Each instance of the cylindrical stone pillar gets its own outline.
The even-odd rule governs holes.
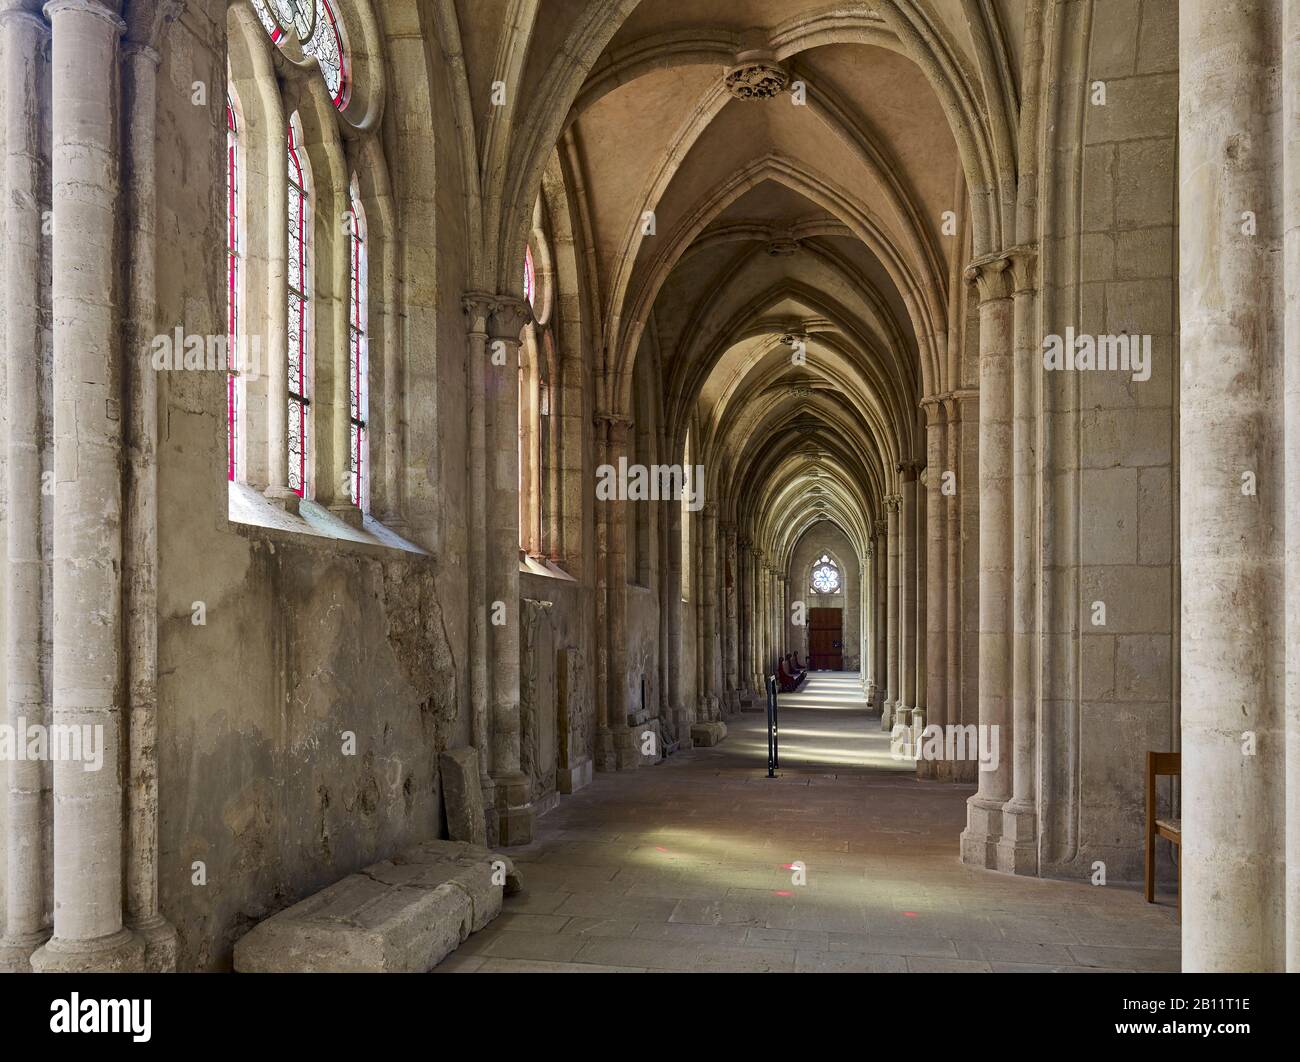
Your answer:
[[[927,670],[926,724],[942,726],[947,722],[947,593],[948,587],[946,525],[947,510],[943,489],[945,465],[942,403],[932,399],[925,404],[927,419],[927,548],[926,612]],[[947,773],[942,760],[918,760],[918,776],[937,780],[945,778]]]
[[[1011,794],[1010,717],[1010,660],[1012,548],[1012,369],[1013,316],[1008,258],[999,256],[973,264],[966,277],[977,284],[980,298],[979,571],[979,724],[998,747],[997,769],[978,771],[978,792],[968,800],[968,823],[961,840],[962,860],[970,865],[996,867],[996,848],[1002,832],[1001,809]]]
[[[910,726],[912,710],[917,704],[916,668],[917,622],[917,470],[915,464],[908,462],[899,467],[901,483],[901,499],[899,519],[899,696],[895,707],[894,725]]]
[[[47,29],[36,0],[10,1],[0,12],[0,75],[3,79],[3,203],[7,258],[4,280],[4,369],[7,379],[6,494],[7,554],[4,580],[6,688],[5,722],[13,728],[14,740],[26,742],[26,727],[47,724],[41,668],[42,559],[40,434],[41,264],[41,124],[33,116],[41,94]],[[45,840],[46,782],[42,761],[12,757],[5,766],[7,797],[4,936],[0,941],[0,972],[29,972],[31,953],[50,936],[45,891],[47,860]]]
[[[892,728],[895,708],[900,701],[899,688],[899,564],[900,556],[899,533],[899,514],[900,496],[892,495],[885,499],[887,514],[888,557],[886,615],[886,693],[881,722],[881,729],[888,732]]]
[[[1284,356],[1278,267],[1281,236],[1278,163],[1285,140],[1274,93],[1281,56],[1281,5],[1184,0],[1179,4],[1180,68],[1180,227],[1181,383],[1180,442],[1182,779],[1181,914],[1183,970],[1193,972],[1277,971],[1284,967],[1287,935],[1284,900],[1284,719],[1278,679],[1285,664],[1282,548],[1289,534],[1281,501],[1284,479],[1281,416]],[[1258,233],[1244,234],[1240,217],[1247,208],[1258,218]]]
[[[485,557],[488,594],[491,693],[490,710],[492,773],[499,844],[508,846],[531,842],[534,810],[529,802],[529,780],[521,769],[520,678],[521,610],[519,587],[519,503],[518,370],[521,333],[532,312],[520,298],[498,296],[487,324],[492,347],[486,364],[485,409],[490,419],[485,436],[493,453],[487,461],[487,543]]]
[[[960,400],[948,399],[943,402],[944,411],[945,457],[944,472],[950,475],[951,491],[943,497],[945,541],[946,679],[946,724],[961,725],[960,608],[962,573],[960,558],[960,513],[959,498],[963,485],[958,472],[960,465]],[[939,776],[942,781],[956,781],[959,777],[959,766],[946,759],[940,762]]]
[[[53,0],[44,10],[52,25],[52,106],[54,419],[53,723],[92,742],[104,759],[101,770],[87,770],[84,762],[61,758],[54,763],[54,936],[32,955],[32,968],[45,972],[141,970],[144,962],[144,941],[123,926],[122,663],[122,429],[118,322],[111,299],[120,265],[116,243],[119,196],[119,148],[117,142],[118,42],[125,28],[115,5],[88,0]]]
[[[1037,473],[1035,389],[1042,365],[1037,325],[1037,256],[1032,248],[1018,247],[1009,252],[1013,282],[1014,361],[1013,374],[1013,475],[1012,722],[1012,797],[1002,808],[1002,830],[997,857],[999,871],[1034,875],[1038,872],[1037,785],[1037,747],[1035,662],[1037,517],[1036,477]]]
[[[472,605],[469,610],[469,682],[471,725],[471,742],[477,751],[480,782],[486,798],[492,798],[488,657],[488,626],[491,600],[486,586],[487,526],[486,503],[486,437],[485,380],[487,371],[498,371],[487,360],[487,329],[494,302],[493,297],[480,293],[469,293],[462,300],[467,326],[466,392],[467,398],[468,474],[466,488],[468,511],[468,591]]]

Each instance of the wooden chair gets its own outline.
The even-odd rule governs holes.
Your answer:
[[[1155,903],[1155,862],[1156,838],[1160,837],[1179,847],[1178,876],[1178,906],[1181,910],[1181,820],[1174,818],[1157,818],[1157,778],[1161,776],[1181,777],[1180,754],[1148,751],[1146,765],[1146,848],[1145,871],[1145,898],[1148,903]]]

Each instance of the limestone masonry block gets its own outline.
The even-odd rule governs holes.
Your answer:
[[[517,892],[522,884],[512,861],[483,847],[462,842],[430,840],[340,881],[263,921],[235,944],[234,965],[239,972],[427,972],[500,913],[503,894]]]
[[[727,731],[726,724],[720,721],[715,722],[697,723],[692,725],[691,730],[692,743],[696,747],[711,747],[717,745],[725,738]]]
[[[449,835],[452,840],[487,845],[486,823],[477,752],[473,747],[446,750],[439,756],[439,762]]]

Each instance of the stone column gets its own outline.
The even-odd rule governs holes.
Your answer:
[[[718,631],[718,601],[719,593],[717,540],[718,536],[716,504],[710,503],[703,508],[703,591],[702,598],[704,622],[705,681],[704,692],[706,706],[704,720],[713,721],[719,712],[720,698],[718,679],[720,670],[720,655]]]
[[[681,665],[682,615],[682,504],[672,500],[666,505],[668,554],[666,561],[667,581],[665,607],[667,614],[668,637],[666,646],[668,679],[668,701],[676,737],[683,747],[688,747],[689,741],[690,721],[685,708],[684,693],[684,678]]]
[[[734,526],[728,525],[723,532],[724,554],[722,568],[722,584],[725,607],[724,641],[725,685],[726,708],[734,712],[738,707],[738,698],[740,689],[738,651],[739,642],[738,631],[738,561],[737,533]]]
[[[947,665],[948,631],[947,601],[949,577],[947,567],[947,508],[943,488],[945,477],[944,431],[942,403],[935,397],[924,402],[927,421],[927,467],[926,480],[927,502],[927,570],[926,593],[927,683],[926,724],[942,726],[949,722],[947,714]],[[948,773],[942,761],[923,760],[918,760],[918,777],[938,780],[946,779]]]
[[[39,2],[10,2],[0,7],[0,74],[3,78],[3,211],[7,250],[4,277],[4,354],[7,383],[6,490],[7,553],[4,580],[6,688],[5,720],[19,741],[27,726],[47,724],[41,668],[42,584],[41,396],[40,361],[42,330],[40,318],[42,229],[40,160],[43,153],[40,122],[36,118],[42,87],[47,26],[37,13]],[[30,972],[30,956],[50,935],[45,897],[47,858],[44,823],[48,796],[43,762],[14,757],[5,764],[7,799],[4,938],[0,938],[0,972]]]
[[[1013,379],[1013,587],[1012,610],[1012,798],[1002,807],[1002,834],[997,851],[997,867],[1004,872],[1036,875],[1038,870],[1036,685],[1034,679],[1036,639],[1036,569],[1039,541],[1037,534],[1035,384],[1042,370],[1041,345],[1037,328],[1037,254],[1032,248],[1020,247],[1009,252],[1013,284],[1014,352]]]
[[[32,968],[41,972],[140,971],[144,963],[144,940],[123,925],[123,743],[122,480],[123,449],[118,322],[111,297],[120,268],[116,239],[119,202],[118,89],[118,41],[125,28],[115,5],[88,0],[55,0],[44,8],[52,27],[52,149],[54,232],[52,274],[54,365],[54,601],[53,716],[55,725],[93,734],[104,768],[88,772],[82,763],[62,759],[54,764],[54,936],[31,956]]]
[[[748,543],[743,553],[742,568],[744,575],[744,593],[742,601],[743,616],[742,621],[744,659],[742,665],[744,680],[752,695],[762,689],[755,681],[759,669],[758,664],[759,655],[756,640],[756,623],[757,619],[756,598],[757,569],[756,552],[752,543]]]
[[[1182,564],[1182,874],[1182,964],[1190,972],[1277,971],[1284,967],[1287,937],[1296,935],[1285,914],[1283,717],[1278,677],[1285,665],[1284,592],[1294,597],[1300,588],[1284,588],[1282,547],[1290,533],[1280,499],[1284,482],[1280,398],[1285,360],[1294,361],[1295,351],[1284,351],[1278,250],[1281,242],[1278,160],[1295,129],[1282,127],[1276,88],[1281,49],[1280,5],[1226,4],[1209,0],[1181,0],[1180,19],[1180,298],[1181,314],[1180,511]],[[1243,209],[1258,217],[1258,232],[1243,233]]]
[[[628,719],[634,710],[629,702],[628,675],[628,533],[629,513],[627,500],[617,498],[606,503],[607,564],[610,569],[606,635],[608,648],[606,654],[610,667],[610,732],[614,738],[614,757],[617,770],[624,771],[640,765],[641,761]],[[610,463],[617,465],[621,457],[632,463],[632,421],[620,416],[603,416],[608,435]]]
[[[928,533],[927,492],[927,472],[922,464],[918,462],[918,477],[916,483],[916,527],[915,542],[916,566],[915,647],[914,668],[916,692],[911,721],[913,728],[923,727],[927,714],[927,631],[928,627],[927,610],[928,565],[927,542]]]
[[[887,515],[888,562],[886,616],[886,696],[882,712],[881,729],[887,732],[892,729],[895,709],[899,701],[899,562],[900,555],[899,532],[899,508],[902,497],[892,494],[885,499]]]
[[[486,583],[488,594],[491,707],[490,716],[495,815],[498,827],[498,843],[507,847],[532,841],[534,810],[530,802],[529,781],[521,769],[520,690],[521,606],[519,588],[519,532],[518,373],[521,332],[532,311],[520,298],[497,297],[487,323],[490,348],[486,367],[485,408],[489,421],[486,435],[491,457],[486,461],[487,481]]]
[[[912,710],[917,704],[916,664],[918,575],[917,556],[917,465],[912,462],[903,462],[899,467],[901,490],[899,525],[899,691],[894,713],[894,725],[910,726]]]
[[[957,484],[957,493],[950,501],[950,572],[956,573],[950,591],[950,610],[953,615],[953,639],[950,658],[954,668],[952,683],[955,696],[950,699],[950,720],[964,725],[976,725],[979,721],[979,666],[978,639],[980,598],[979,591],[979,503],[980,497],[978,467],[979,394],[976,390],[953,392],[957,416],[949,425],[950,457]],[[978,764],[968,757],[952,764],[953,780],[969,785],[978,782]]]
[[[968,823],[961,840],[962,862],[988,868],[996,867],[996,848],[1002,832],[1001,809],[1011,795],[1010,716],[1010,611],[1012,564],[1012,365],[1013,311],[1008,258],[999,255],[973,264],[965,275],[979,287],[980,319],[979,552],[980,556],[979,725],[988,729],[990,743],[997,727],[998,769],[978,772],[979,791],[968,800]]]
[[[1300,972],[1300,853],[1300,544],[1289,530],[1285,569],[1287,591],[1285,624],[1286,658],[1285,778],[1286,796],[1286,910],[1287,942],[1286,971]],[[1285,334],[1289,339],[1300,335],[1300,138],[1293,135],[1285,140],[1284,169],[1285,287],[1286,293]],[[1284,364],[1285,519],[1290,530],[1300,525],[1300,359],[1289,357]],[[1288,0],[1284,10],[1283,99],[1284,128],[1294,130],[1300,127],[1300,0]]]
[[[869,706],[874,705],[877,686],[875,675],[876,659],[876,611],[874,607],[878,565],[877,544],[874,538],[867,546],[867,561],[862,582],[861,605],[861,628],[863,632],[863,646],[860,664],[864,685],[864,692]]]
[[[481,785],[488,814],[492,816],[494,791],[491,779],[491,757],[488,664],[488,628],[491,599],[487,590],[486,437],[485,382],[487,373],[502,370],[489,364],[487,354],[488,322],[495,299],[483,293],[469,293],[461,300],[467,323],[466,374],[468,459],[466,490],[468,509],[468,576],[469,682],[471,721],[471,742],[477,751]]]
[[[960,434],[959,430],[960,402],[953,398],[943,400],[944,444],[943,472],[951,474],[951,492],[941,498],[944,512],[945,586],[945,690],[946,694],[945,723],[953,725],[961,724],[960,600],[962,576],[960,552],[960,512],[958,498],[962,485],[960,474]],[[956,781],[958,776],[958,765],[946,760],[939,762],[939,780]]]
[[[737,582],[737,627],[739,643],[739,655],[738,666],[742,693],[752,695],[752,649],[750,634],[752,612],[749,599],[752,580],[752,547],[747,540],[739,540],[738,545]]]
[[[768,672],[765,617],[766,599],[766,566],[763,562],[765,552],[759,549],[753,549],[753,590],[754,610],[752,626],[753,630],[753,673],[758,683],[756,688],[765,693],[766,689],[765,682]]]
[[[887,696],[887,640],[888,572],[889,540],[887,534],[887,520],[879,519],[875,521],[876,543],[876,581],[873,611],[875,620],[875,656],[874,669],[876,692],[873,707],[882,710]]]
[[[132,40],[123,47],[124,93],[126,104],[126,208],[131,221],[127,234],[128,271],[126,336],[129,355],[125,369],[127,389],[126,533],[124,538],[125,604],[129,738],[128,777],[133,781],[127,791],[128,835],[126,893],[126,923],[145,943],[145,968],[150,972],[168,972],[176,969],[178,946],[177,932],[161,915],[159,903],[158,760],[158,521],[157,492],[158,375],[143,354],[157,329],[155,249],[157,245],[155,162],[158,52],[145,41]]]

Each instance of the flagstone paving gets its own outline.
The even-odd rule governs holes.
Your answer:
[[[506,898],[501,916],[462,945],[434,972],[631,972],[664,971],[812,972],[1051,972],[1178,971],[1180,930],[1171,898],[1148,906],[1137,887],[1019,877],[965,867],[958,860],[958,840],[972,788],[916,781],[911,764],[894,761],[876,715],[867,711],[856,675],[811,674],[805,692],[781,697],[781,771],[767,779],[765,715],[744,713],[728,720],[729,734],[719,746],[676,754],[657,766],[596,777],[593,783],[538,820],[534,844],[510,850],[526,885],[519,895]]]

